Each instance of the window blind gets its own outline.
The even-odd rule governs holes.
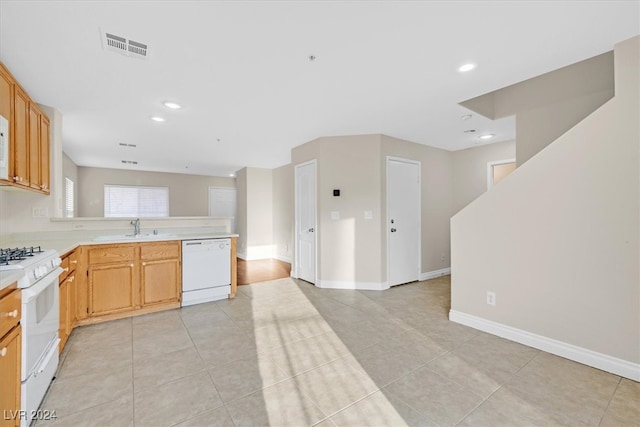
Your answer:
[[[127,186],[111,185],[104,185],[104,217],[169,217],[169,187],[163,187]]]
[[[67,177],[65,177],[65,199],[64,216],[68,218],[74,217],[75,196],[74,195],[74,181]]]

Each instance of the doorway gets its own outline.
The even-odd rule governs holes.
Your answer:
[[[209,217],[226,218],[230,218],[230,232],[235,233],[236,212],[237,208],[236,199],[236,188],[209,187]]]
[[[507,159],[505,160],[493,161],[487,163],[487,190],[491,189],[495,185],[516,169],[516,159]]]
[[[315,159],[295,166],[295,252],[294,265],[295,277],[306,281],[313,284],[317,284],[316,263],[317,246],[316,237],[317,224],[316,222],[317,202],[316,198],[317,190],[316,186],[317,176],[317,163]]]
[[[387,255],[387,272],[389,287],[419,280],[421,267],[421,225],[420,162],[406,159],[387,157]]]

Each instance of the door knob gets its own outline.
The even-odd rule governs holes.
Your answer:
[[[314,232],[314,228],[310,228],[309,227],[308,232]]]
[[[396,228],[391,228],[391,230],[390,230],[392,233],[397,231]]]

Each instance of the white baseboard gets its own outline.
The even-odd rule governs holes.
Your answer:
[[[237,258],[239,258],[246,261],[247,259],[247,258],[246,254],[238,252],[236,254]]]
[[[283,256],[276,256],[278,255],[274,256],[275,259],[291,264],[292,264],[292,258]]]
[[[322,280],[316,285],[321,288],[336,289],[368,290],[382,290],[389,289],[389,286],[387,282],[364,282],[342,281],[332,281]]]
[[[419,281],[423,281],[435,278],[446,275],[450,275],[451,273],[451,269],[452,268],[448,267],[443,269],[427,272],[422,273],[421,272]]]
[[[512,327],[475,316],[453,310],[450,310],[449,319],[454,322],[461,324],[535,348],[590,366],[628,378],[635,381],[640,381],[640,364],[634,363],[567,343]]]

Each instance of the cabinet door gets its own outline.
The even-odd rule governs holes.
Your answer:
[[[9,178],[19,185],[29,186],[29,143],[28,134],[29,112],[29,103],[28,96],[16,85],[14,85],[14,109],[13,126],[10,132],[10,138],[12,138],[13,156],[13,164],[14,176]]]
[[[60,340],[59,347],[59,351],[60,353],[65,346],[68,336],[69,303],[68,305],[69,297],[69,284],[68,277],[59,285],[59,305],[60,309],[59,318],[59,336]]]
[[[142,261],[141,279],[142,305],[146,306],[159,303],[180,302],[180,263],[179,259],[168,259],[170,260],[146,261]]]
[[[31,188],[41,190],[40,165],[40,113],[36,106],[31,101],[29,104],[28,134],[29,146],[29,180]]]
[[[17,326],[0,341],[0,378],[3,378],[0,382],[0,407],[4,412],[0,418],[0,426],[5,427],[14,426],[18,426],[20,421],[19,413],[20,407],[20,391],[21,347],[21,327]]]
[[[0,66],[0,113],[3,117],[9,121],[11,120],[11,111],[13,95],[12,90],[12,80],[9,75],[5,70],[4,67]]]
[[[48,194],[50,193],[50,123],[48,118],[44,114],[40,114],[40,119],[40,172],[41,190]]]
[[[89,266],[88,271],[89,307],[89,316],[95,316],[132,310],[134,309],[135,271],[133,262],[124,264]]]
[[[69,315],[68,317],[67,334],[70,334],[77,322],[77,284],[75,280],[77,276],[75,272],[68,276],[67,281],[68,279],[68,311]]]

